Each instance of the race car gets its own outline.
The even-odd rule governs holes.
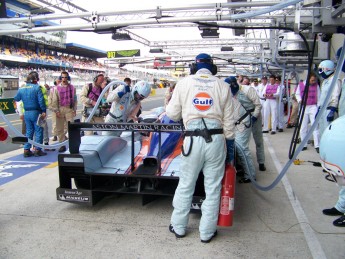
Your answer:
[[[94,124],[84,123],[69,123],[69,153],[59,154],[58,161],[60,186],[56,190],[58,200],[92,206],[105,196],[111,194],[136,194],[142,196],[142,204],[144,205],[161,196],[173,196],[178,183],[180,168],[180,156],[183,139],[183,125],[172,121],[162,112],[160,115],[147,116],[141,123]],[[204,191],[202,173],[197,181],[191,209],[199,210],[205,195]],[[99,134],[105,130],[123,130],[121,137],[97,135],[81,137],[81,130],[91,129]]]

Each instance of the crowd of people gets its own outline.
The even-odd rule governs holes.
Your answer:
[[[57,54],[53,55],[42,51],[38,53],[32,50],[25,49],[12,46],[2,46],[1,49],[0,54],[17,57],[21,57],[26,59],[29,64],[37,64],[49,66],[53,66],[64,67],[70,69],[76,68],[81,69],[104,69],[104,65],[92,59],[84,57],[76,57],[72,55],[64,54]]]

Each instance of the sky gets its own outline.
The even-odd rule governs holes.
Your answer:
[[[155,9],[157,6],[166,7],[190,6],[189,5],[213,3],[226,2],[226,0],[177,0],[171,1],[165,0],[128,0],[124,1],[102,0],[93,1],[77,0],[70,1],[71,2],[90,11],[106,11],[115,10],[113,11],[130,10]],[[148,53],[148,48],[144,46],[144,45],[133,40],[129,41],[115,41],[111,39],[111,34],[100,35],[95,33],[77,32],[67,32],[67,43],[71,42],[106,51],[123,50],[135,49],[140,48],[143,53]],[[195,28],[178,28],[176,29],[170,28],[163,31],[160,29],[142,29],[132,30],[132,32],[150,41],[172,40],[183,39],[201,39],[200,32]],[[74,24],[77,21],[73,21]]]

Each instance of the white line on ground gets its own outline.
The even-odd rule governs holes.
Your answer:
[[[43,164],[50,164],[54,162],[39,162],[30,160],[20,161],[15,161],[4,159],[0,159],[0,161],[15,163],[28,163]]]
[[[298,221],[303,232],[307,243],[313,258],[318,259],[325,259],[327,258],[322,247],[315,234],[315,233],[311,227],[308,219],[297,197],[293,191],[292,187],[285,175],[282,179],[283,184]],[[264,140],[271,156],[275,166],[278,173],[282,171],[282,166],[279,161],[269,139],[264,135]]]

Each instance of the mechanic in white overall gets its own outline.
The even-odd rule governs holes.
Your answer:
[[[251,182],[249,175],[250,175],[255,179],[256,175],[256,171],[250,149],[249,148],[249,144],[252,132],[252,127],[257,121],[259,116],[261,116],[261,104],[260,99],[255,89],[249,85],[243,85],[239,86],[237,82],[235,77],[231,76],[227,78],[226,77],[225,82],[229,84],[233,97],[238,100],[241,105],[239,110],[239,114],[240,118],[236,123],[235,134],[235,139],[236,143],[240,146],[243,152],[237,152],[238,155],[245,172],[244,177],[239,180],[239,183],[247,183]]]
[[[226,149],[226,140],[233,151],[234,143],[235,118],[236,119],[234,112],[235,101],[232,97],[230,89],[226,83],[214,76],[217,72],[217,68],[213,63],[212,59],[209,54],[200,53],[196,58],[191,67],[191,75],[179,81],[176,86],[171,99],[166,109],[167,116],[174,121],[180,121],[182,118],[185,129],[185,137],[183,145],[183,150],[181,158],[181,169],[178,186],[175,192],[173,203],[174,208],[169,229],[178,238],[185,238],[191,204],[195,186],[199,173],[202,171],[204,175],[204,183],[206,196],[201,207],[202,214],[199,227],[201,242],[206,243],[210,242],[217,233],[216,229],[219,210],[221,184],[225,169]],[[233,152],[228,159],[233,160]]]
[[[339,100],[338,108],[339,116],[340,117],[344,115],[345,115],[345,78],[343,78],[342,81],[341,90],[341,94]],[[337,50],[336,55],[337,60],[339,60],[342,49],[342,47]],[[345,61],[342,67],[342,72],[345,73]]]
[[[338,109],[338,102],[340,94],[341,89],[340,80],[337,80],[334,88],[328,103],[325,103],[326,98],[328,91],[329,93],[330,87],[332,82],[335,69],[335,65],[333,61],[329,60],[323,60],[319,65],[319,73],[324,79],[321,86],[321,93],[317,103],[318,107],[318,112],[323,106],[327,106],[326,110],[320,115],[319,126],[319,133],[321,138],[324,131],[329,125],[332,121],[338,117],[337,111]]]
[[[345,155],[344,149],[345,143],[344,139],[345,121],[345,80],[343,79],[341,94],[339,101],[338,107],[339,111],[339,117],[335,123],[337,122],[339,126],[326,129],[324,136],[321,140],[320,147],[320,157],[324,162],[328,163],[328,168],[332,171],[337,175],[341,174],[340,168],[344,173],[345,169],[344,155]],[[323,214],[329,216],[341,216],[333,221],[333,225],[339,227],[345,227],[345,186],[341,186],[339,193],[338,199],[334,207],[323,210]],[[336,58],[339,59],[342,49],[342,47],[337,50]],[[345,61],[342,66],[342,70],[345,74]],[[335,139],[340,141],[334,141]]]
[[[148,82],[144,81],[140,81],[135,84],[131,91],[129,84],[124,85],[120,85],[115,89],[109,93],[106,101],[112,103],[110,110],[105,119],[105,123],[116,123],[127,122],[131,121],[136,122],[138,121],[137,114],[141,106],[141,101],[149,96],[151,91],[151,87]],[[103,131],[103,135],[120,136],[123,131]]]

